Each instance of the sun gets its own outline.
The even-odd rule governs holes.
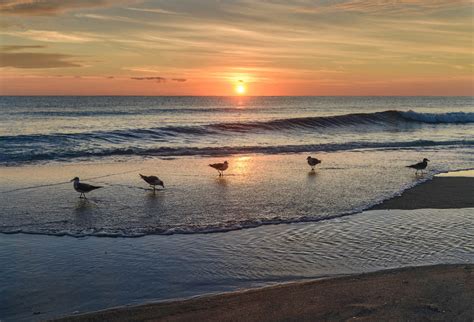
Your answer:
[[[246,88],[244,84],[240,83],[235,87],[235,89],[236,93],[240,95],[241,95],[245,94],[246,90]]]

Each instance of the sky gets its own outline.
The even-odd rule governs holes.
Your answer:
[[[474,95],[473,27],[474,8],[471,0],[230,0],[1,0],[0,8],[0,95],[9,95],[436,95]]]

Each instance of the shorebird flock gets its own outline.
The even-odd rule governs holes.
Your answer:
[[[71,181],[75,190],[80,193],[79,198],[87,199],[85,194],[92,191],[103,187],[101,186],[96,186],[89,184],[80,182],[80,178],[76,177],[71,180]],[[154,193],[156,190],[156,186],[161,186],[164,190],[164,182],[156,176],[152,175],[148,176],[140,174],[139,175],[145,182],[149,184]],[[429,160],[425,157],[421,162],[414,164],[406,166],[407,168],[411,168],[416,170],[415,174],[417,175],[420,170],[423,175],[423,172],[427,167]],[[217,170],[219,174],[219,177],[224,176],[224,171],[228,170],[229,164],[227,160],[222,163],[209,164],[209,166]],[[308,156],[306,160],[308,164],[311,168],[311,171],[314,172],[316,166],[322,162],[321,160]]]

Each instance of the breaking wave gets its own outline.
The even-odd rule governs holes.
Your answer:
[[[66,160],[70,158],[134,155],[173,156],[206,155],[223,155],[249,153],[266,153],[270,154],[315,151],[330,151],[372,148],[404,148],[455,145],[474,145],[474,140],[411,140],[396,142],[357,141],[340,143],[283,145],[219,146],[204,143],[202,139],[207,138],[205,142],[225,142],[222,137],[233,136],[237,133],[277,133],[287,133],[296,137],[303,133],[317,133],[333,135],[334,131],[342,131],[346,133],[364,133],[374,131],[408,131],[414,127],[421,127],[425,124],[433,125],[460,124],[474,123],[474,113],[466,112],[434,113],[420,113],[412,111],[402,111],[390,110],[384,112],[348,114],[335,116],[317,117],[287,118],[264,121],[216,123],[188,126],[170,126],[75,133],[62,133],[4,136],[0,137],[0,163],[4,164],[54,160]]]

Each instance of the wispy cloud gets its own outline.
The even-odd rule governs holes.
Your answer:
[[[56,15],[69,10],[103,7],[117,5],[133,1],[107,0],[3,0],[0,4],[0,14],[11,15],[35,16],[50,15]]]
[[[166,82],[166,78],[157,76],[153,76],[155,77],[132,77],[129,79],[138,80],[143,81],[141,80],[148,81],[154,81],[158,83],[161,83]]]
[[[147,24],[145,21],[131,18],[123,16],[118,16],[114,15],[114,16],[110,15],[92,14],[76,14],[75,16],[78,18],[83,18],[99,20],[106,21],[110,21],[123,22],[141,24]]]
[[[154,81],[158,83],[163,83],[169,80],[173,81],[174,82],[185,82],[188,80],[184,78],[173,78],[169,79],[164,77],[156,76],[154,76],[150,77],[146,76],[144,77],[131,77],[129,78],[133,80],[148,81]]]
[[[4,46],[0,46],[1,51],[7,52],[14,51],[24,50],[33,49],[39,49],[46,48],[46,46],[40,45],[2,45]]]
[[[2,52],[0,55],[0,67],[10,67],[24,69],[41,69],[73,67],[81,67],[81,64],[75,61],[75,57],[70,55],[61,54],[53,53],[43,53],[21,52],[10,53]]]
[[[345,0],[341,1],[329,1],[325,2],[317,1],[316,2],[312,1],[304,2],[294,6],[293,8],[295,12],[316,14],[320,13],[341,12],[356,12],[366,14],[388,14],[392,15],[410,13],[419,13],[419,10],[424,10],[424,14],[426,14],[426,10],[434,11],[461,5],[472,5],[471,0],[453,0],[449,1],[441,0],[379,0],[375,1],[359,0]]]
[[[46,30],[27,30],[25,31],[4,31],[0,32],[0,34],[24,38],[38,41],[47,42],[53,42],[76,43],[82,43],[94,41],[98,40],[95,36],[89,33],[64,33],[56,31]]]
[[[162,14],[175,15],[180,13],[172,11],[171,11],[158,8],[143,8],[127,7],[126,9],[134,11],[144,12],[158,14]]]

